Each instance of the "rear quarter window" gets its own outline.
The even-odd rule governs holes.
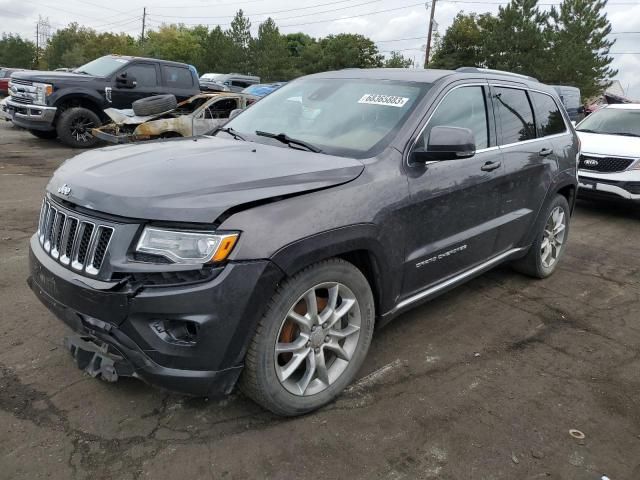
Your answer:
[[[545,94],[534,92],[529,92],[534,105],[536,121],[536,125],[538,130],[539,136],[546,136],[558,134],[566,132],[567,128],[559,107],[554,99],[550,96]]]

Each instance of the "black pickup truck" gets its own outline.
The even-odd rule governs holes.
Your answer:
[[[133,102],[142,98],[160,94],[174,94],[181,101],[199,93],[198,75],[195,68],[186,64],[146,58],[114,55],[108,55],[90,62],[71,72],[16,72],[12,76],[9,88],[10,97],[6,103],[7,113],[15,125],[27,129],[36,137],[49,139],[58,137],[64,144],[76,148],[85,148],[94,145],[98,140],[90,134],[91,129],[99,126],[108,119],[102,111],[106,108],[130,108]]]

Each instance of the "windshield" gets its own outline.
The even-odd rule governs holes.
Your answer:
[[[265,136],[257,136],[255,132],[266,132],[277,135],[282,134],[294,139],[308,143],[328,154],[361,158],[373,155],[386,146],[430,87],[430,84],[394,81],[359,79],[332,79],[311,77],[294,81],[278,89],[253,105],[226,125],[244,137],[253,141],[284,145]]]
[[[108,76],[129,62],[129,60],[122,58],[108,56],[104,56],[88,63],[74,70],[73,73],[79,73],[102,77]]]
[[[593,133],[608,134],[615,134],[631,136],[640,136],[640,109],[637,110],[629,109],[604,108],[593,113],[586,118],[578,125],[577,130]]]

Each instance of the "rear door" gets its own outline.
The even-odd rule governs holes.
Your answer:
[[[501,206],[501,215],[505,220],[500,229],[496,247],[499,252],[521,247],[543,204],[557,171],[557,161],[552,136],[544,134],[546,129],[558,128],[548,124],[549,112],[542,114],[542,105],[538,110],[538,119],[534,114],[532,93],[523,87],[493,84],[492,89],[492,97],[494,102],[499,143],[504,165],[503,202]],[[548,118],[543,122],[542,115]]]
[[[128,65],[117,73],[116,77],[125,73],[130,78],[135,78],[135,86],[127,89],[114,80],[111,92],[112,101],[111,106],[115,108],[124,109],[131,108],[132,103],[136,100],[158,94],[160,89],[159,72],[156,64],[149,62],[135,62]]]
[[[476,153],[472,158],[438,161],[425,164],[407,165],[409,188],[412,195],[410,217],[414,220],[407,228],[403,294],[408,296],[485,261],[492,256],[499,226],[497,222],[502,199],[499,186],[503,170],[499,149],[495,146],[495,129],[489,94],[488,83],[457,85],[445,93],[418,139],[415,147],[419,147],[433,126],[448,126],[469,128],[475,135]]]

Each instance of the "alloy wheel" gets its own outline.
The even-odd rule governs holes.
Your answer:
[[[558,260],[565,240],[566,222],[566,217],[564,209],[557,205],[552,211],[546,223],[543,235],[543,239],[541,245],[541,259],[542,265],[546,268],[551,268]]]
[[[358,346],[362,318],[358,301],[352,291],[342,283],[329,282],[316,285],[305,292],[291,307],[282,323],[275,346],[275,368],[278,379],[283,387],[292,394],[300,396],[309,396],[323,391],[331,385],[344,373]]]
[[[74,119],[71,123],[71,136],[75,138],[79,142],[85,143],[91,140],[92,136],[91,129],[95,127],[94,122],[90,119],[83,116],[79,116]]]

